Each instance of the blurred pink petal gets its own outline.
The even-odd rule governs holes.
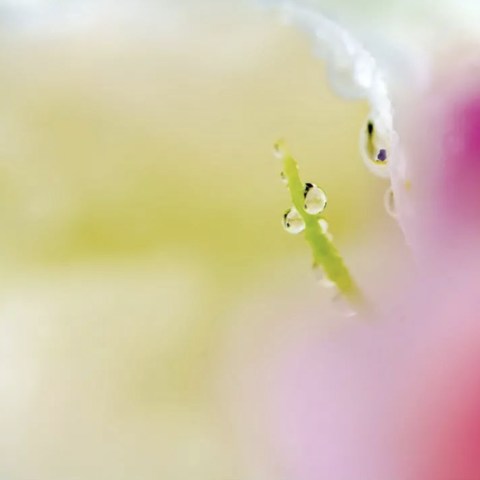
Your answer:
[[[428,26],[416,23],[411,38],[419,40],[423,68],[412,58],[404,72],[382,55],[382,48],[370,44],[363,28],[356,28],[352,3],[316,1],[312,3],[321,9],[327,5],[338,14],[339,24],[294,2],[285,2],[295,18],[328,47],[322,54],[337,70],[334,85],[348,97],[365,97],[371,104],[371,116],[392,144],[387,174],[392,183],[399,223],[419,265],[414,279],[396,291],[396,301],[376,300],[382,313],[372,322],[341,325],[328,335],[308,328],[290,337],[251,370],[251,403],[261,411],[255,418],[262,424],[272,454],[280,465],[280,478],[295,480],[480,480],[480,231],[480,62],[477,58],[479,42],[468,28],[468,35],[460,36],[461,21],[445,31],[442,21]],[[408,29],[405,25],[400,44],[405,48]],[[393,32],[386,49],[398,40]],[[473,3],[468,2],[469,11],[480,13]],[[388,37],[389,31],[382,24],[381,32]]]
[[[249,373],[256,388],[248,393],[259,400],[251,402],[261,409],[255,420],[260,419],[272,451],[286,480],[355,480],[359,479],[378,480],[474,480],[480,478],[480,298],[477,293],[480,282],[480,270],[476,261],[474,265],[451,269],[448,275],[440,268],[420,277],[404,297],[403,307],[392,309],[391,314],[379,321],[367,324],[351,323],[326,336],[311,330],[304,330],[263,358]]]
[[[480,90],[475,80],[480,72],[480,62],[470,60],[468,55],[455,51],[450,57],[456,57],[455,69],[440,67],[428,85],[418,89],[413,88],[397,106],[396,124],[405,165],[404,173],[392,177],[399,213],[399,219],[409,242],[421,261],[435,261],[438,255],[463,256],[466,250],[473,253],[471,247],[477,242],[480,231],[480,218],[478,214],[480,195],[477,186],[480,180]]]

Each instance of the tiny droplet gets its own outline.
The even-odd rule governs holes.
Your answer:
[[[333,299],[333,303],[335,308],[338,313],[344,317],[350,318],[357,315],[357,313],[342,293],[338,292]]]
[[[385,193],[384,198],[384,202],[385,208],[387,212],[391,217],[396,218],[397,216],[395,200],[393,189],[390,186]]]
[[[305,203],[304,207],[306,212],[311,215],[316,215],[322,213],[325,209],[327,205],[327,197],[324,191],[320,188],[314,184],[310,183],[305,183],[304,195]]]
[[[313,267],[314,274],[317,281],[322,287],[328,288],[332,288],[336,286],[335,282],[329,279],[324,270],[323,267],[317,264],[314,264]]]
[[[288,185],[288,180],[284,172],[282,171],[280,174],[281,179],[284,184],[287,185]]]
[[[293,207],[286,211],[283,217],[283,225],[285,229],[288,233],[294,234],[298,234],[302,232],[305,228],[305,223],[303,219],[297,210]]]
[[[329,231],[329,225],[327,221],[323,218],[318,219],[318,223],[320,227],[322,233],[331,241],[333,240],[333,236]]]
[[[389,152],[390,142],[387,133],[382,130],[373,120],[369,118],[361,131],[360,140],[360,151],[363,161],[372,172],[380,176],[388,176],[388,171],[386,167],[389,160]]]
[[[274,146],[273,151],[274,155],[277,159],[282,160],[285,158],[285,148],[284,143],[281,139],[274,144]]]

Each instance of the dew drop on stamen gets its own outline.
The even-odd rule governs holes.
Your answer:
[[[370,170],[374,173],[380,176],[388,176],[388,171],[386,167],[389,162],[389,148],[390,144],[388,140],[388,135],[380,130],[378,126],[372,119],[368,119],[366,125],[362,128],[360,138],[360,151],[362,159]]]
[[[384,205],[387,212],[391,217],[396,218],[397,216],[395,201],[394,193],[391,187],[389,187],[385,193],[384,198]]]
[[[289,233],[294,234],[298,234],[302,232],[305,228],[305,223],[303,219],[297,210],[293,207],[286,211],[283,217],[283,225],[285,230]]]
[[[329,231],[329,225],[327,221],[323,218],[321,218],[318,220],[318,224],[320,228],[322,233],[331,241],[333,240],[333,236],[332,235]]]
[[[342,293],[338,292],[333,298],[333,302],[335,310],[342,316],[348,318],[358,315],[355,310]]]
[[[274,157],[282,161],[285,157],[285,151],[283,143],[284,142],[280,140],[274,144],[273,151]]]
[[[305,210],[308,214],[315,215],[322,213],[325,209],[327,204],[327,197],[325,193],[322,189],[315,185],[311,183],[306,183],[305,185],[304,194],[305,204],[304,206]]]
[[[332,288],[336,286],[335,282],[329,279],[324,270],[323,267],[317,264],[313,264],[313,270],[315,277],[315,278],[319,285],[320,285],[325,288]]]

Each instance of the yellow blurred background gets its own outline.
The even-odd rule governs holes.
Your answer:
[[[329,194],[327,217],[331,230],[348,261],[357,245],[375,241],[373,233],[381,224],[383,234],[399,241],[398,229],[383,211],[383,193],[388,185],[370,175],[358,156],[358,133],[368,113],[365,103],[346,103],[329,92],[322,63],[314,58],[307,37],[268,11],[246,4],[223,2],[170,2],[122,2],[93,7],[79,16],[26,14],[28,22],[6,16],[2,24],[0,60],[0,253],[2,282],[0,292],[0,478],[12,480],[128,479],[203,480],[237,480],[248,478],[218,379],[225,374],[223,361],[237,309],[263,296],[280,300],[288,292],[304,291],[315,305],[317,292],[310,270],[310,254],[304,241],[282,231],[281,216],[290,203],[271,144],[283,136],[300,163],[304,179],[318,184]]]

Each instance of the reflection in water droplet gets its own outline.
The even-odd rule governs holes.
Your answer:
[[[379,150],[377,155],[376,160],[380,162],[385,162],[387,159],[387,151],[383,148]]]
[[[304,191],[305,206],[304,204],[305,210],[308,214],[315,215],[322,213],[325,209],[327,204],[327,197],[324,191],[317,186],[311,183],[306,183]]]
[[[326,274],[322,266],[318,265],[319,264],[314,264],[313,267],[314,274],[317,281],[322,287],[328,288],[332,288],[336,286],[335,282],[331,281]]]
[[[384,202],[385,208],[388,214],[394,218],[398,217],[397,216],[395,200],[394,193],[391,187],[389,187],[385,193],[384,198]]]
[[[294,207],[293,207],[286,211],[283,217],[283,225],[285,229],[289,233],[294,234],[298,234],[302,232],[305,228],[305,223],[303,219],[298,212]]]
[[[352,317],[357,315],[357,313],[352,306],[344,296],[339,291],[333,299],[333,303],[336,310],[339,314],[347,318]]]

